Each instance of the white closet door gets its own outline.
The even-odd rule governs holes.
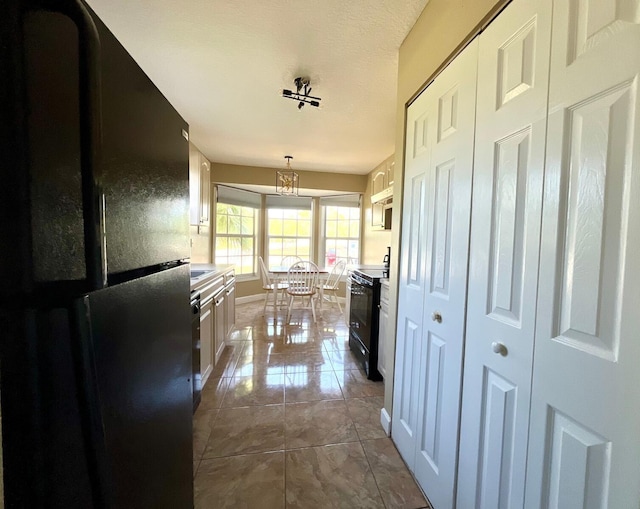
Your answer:
[[[640,146],[638,93],[640,66],[640,2],[636,0],[555,0],[554,5],[553,42],[550,83],[550,102],[539,288],[527,488],[527,508],[640,508]]]
[[[401,453],[435,507],[449,507],[453,505],[457,455],[466,290],[472,173],[477,59],[477,41],[473,41],[437,78],[408,109],[404,205],[395,379],[392,435]]]
[[[419,422],[416,447],[415,476],[435,508],[448,508],[454,506],[454,490],[456,478],[464,338],[473,156],[477,71],[477,40],[475,40],[445,69],[429,87],[436,122],[429,133],[431,150],[430,167],[428,175],[428,197],[425,305],[422,344],[420,357],[424,372],[419,381],[423,385],[418,403]]]
[[[518,508],[524,505],[524,494],[538,266],[550,48],[551,0],[514,0],[480,37],[478,80],[478,95],[473,192],[467,322],[457,499],[458,508]]]
[[[435,125],[434,111],[430,108],[430,96],[425,92],[412,103],[407,112],[407,138],[405,154],[404,196],[402,214],[402,224],[395,364],[394,373],[394,391],[392,417],[392,437],[399,451],[410,469],[414,471],[418,416],[418,398],[421,370],[421,343],[423,335],[423,315],[424,297],[428,283],[425,267],[426,253],[427,185],[431,151],[429,132]]]

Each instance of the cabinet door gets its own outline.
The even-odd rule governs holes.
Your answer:
[[[189,184],[190,206],[190,225],[200,225],[200,202],[201,198],[200,193],[200,154],[196,147],[191,143],[189,143]]]
[[[457,505],[461,508],[514,508],[523,506],[526,462],[535,313],[545,138],[551,16],[551,0],[514,0],[480,36],[478,71],[478,91],[467,319]]]
[[[235,283],[227,287],[226,296],[226,319],[227,317],[226,328],[227,332],[226,337],[228,337],[232,330],[235,324]]]
[[[213,368],[213,359],[214,317],[213,300],[210,299],[201,306],[200,324],[200,366],[203,388]]]
[[[379,171],[373,175],[372,178],[371,194],[374,195],[382,191],[386,188],[386,178],[385,171]]]
[[[555,0],[554,5],[553,38],[549,97],[550,111],[548,128],[544,204],[528,465],[527,470],[527,508],[640,508],[640,370],[637,363],[640,358],[640,205],[640,107],[637,94],[640,77],[640,1]]]
[[[401,258],[400,293],[392,433],[401,453],[435,507],[453,507],[457,465],[459,412],[461,392],[468,249],[473,158],[476,87],[477,41],[474,41],[450,64],[409,108],[407,131],[407,175],[405,179],[405,204],[403,208],[403,242]]]
[[[378,349],[378,370],[385,379],[386,377],[386,350],[389,342],[388,339],[388,321],[389,323],[388,315],[389,311],[388,298],[388,288],[383,287],[381,291],[381,298],[379,308],[380,311],[379,316],[379,326]],[[382,293],[386,293],[386,298],[382,298]]]
[[[371,212],[371,216],[372,220],[371,223],[372,228],[377,229],[384,229],[385,225],[385,219],[384,204],[380,202],[378,203],[372,203]]]
[[[217,364],[224,349],[226,337],[226,320],[225,297],[225,292],[223,291],[215,297],[215,313],[216,317],[215,321],[214,344],[215,349],[214,354],[215,358],[214,362]]]
[[[210,199],[211,186],[210,181],[210,162],[200,153],[200,224],[204,226],[209,226],[210,222],[210,210],[211,206]]]

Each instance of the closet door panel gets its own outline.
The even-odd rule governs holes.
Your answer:
[[[480,35],[476,132],[470,250],[467,321],[457,498],[459,508],[503,508],[522,507],[524,503],[526,461],[538,267],[547,104],[551,17],[551,0],[516,0]]]
[[[407,114],[407,142],[405,156],[404,201],[402,223],[398,307],[394,385],[394,395],[392,437],[409,468],[414,471],[419,421],[418,404],[423,386],[420,382],[424,375],[423,348],[423,330],[424,296],[428,287],[426,263],[427,209],[427,190],[431,153],[431,133],[435,131],[436,122],[429,95],[424,93],[409,108]]]
[[[550,82],[550,110],[547,149],[538,310],[534,365],[527,489],[527,507],[574,508],[640,507],[640,411],[640,372],[638,368],[640,317],[640,208],[637,201],[640,194],[640,150],[638,88],[640,73],[640,1],[558,0],[554,4],[554,27]]]
[[[477,46],[477,40],[469,44],[461,54],[439,75],[429,88],[438,125],[432,134],[428,194],[426,263],[428,283],[424,297],[423,338],[424,344],[422,360],[426,368],[425,375],[420,382],[425,385],[418,410],[421,423],[418,436],[415,475],[434,507],[452,507],[454,503],[454,488],[456,479],[462,374],[470,217],[477,72]]]

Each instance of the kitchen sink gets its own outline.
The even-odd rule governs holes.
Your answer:
[[[192,270],[191,273],[191,278],[198,278],[203,275],[212,271],[206,270]]]

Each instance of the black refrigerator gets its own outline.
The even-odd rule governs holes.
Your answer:
[[[0,4],[0,211],[0,384],[5,503],[7,508],[193,508],[191,342],[189,294],[188,175],[188,126],[91,9],[83,2],[73,0],[9,1]]]

